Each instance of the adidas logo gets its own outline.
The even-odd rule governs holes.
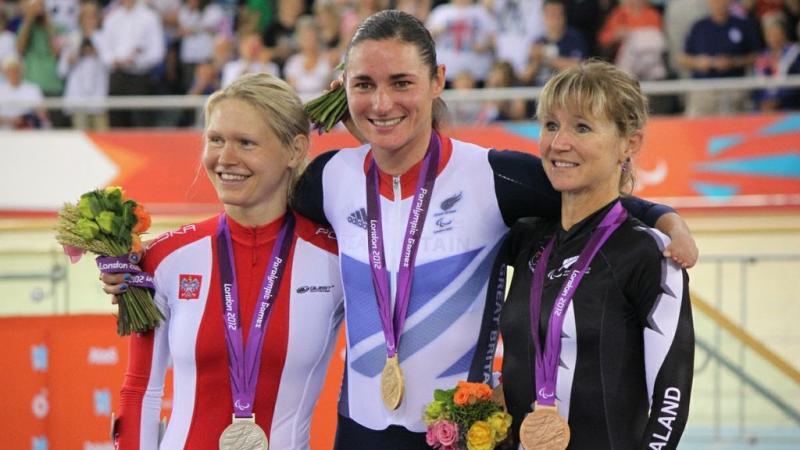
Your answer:
[[[368,223],[367,212],[365,208],[360,209],[355,211],[350,214],[347,219],[348,222],[366,230],[368,229]]]

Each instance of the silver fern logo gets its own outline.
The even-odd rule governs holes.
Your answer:
[[[443,212],[449,212],[462,198],[463,193],[460,192],[448,198],[441,202],[440,207]]]

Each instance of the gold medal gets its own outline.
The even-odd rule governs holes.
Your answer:
[[[527,414],[521,425],[520,432],[520,439],[522,446],[525,450],[566,450],[570,437],[570,431],[567,422],[559,415],[556,407],[536,404],[533,412]]]
[[[401,368],[396,353],[393,357],[388,358],[381,374],[381,392],[383,401],[386,408],[391,411],[397,409],[401,403],[404,391],[404,382]]]
[[[220,450],[268,450],[268,441],[265,433],[260,426],[255,423],[255,415],[248,418],[237,418],[234,416],[231,424],[227,426],[221,435],[219,441],[219,446]]]

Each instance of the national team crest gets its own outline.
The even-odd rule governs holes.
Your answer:
[[[202,280],[202,275],[186,274],[181,274],[179,277],[179,293],[178,298],[185,300],[198,299]]]

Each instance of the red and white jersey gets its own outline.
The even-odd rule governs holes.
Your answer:
[[[131,336],[129,365],[121,395],[118,444],[120,449],[219,449],[219,436],[230,422],[233,410],[216,251],[217,217],[160,236],[148,249],[143,265],[145,270],[154,274],[156,289],[155,301],[167,320],[154,331]],[[329,229],[296,215],[296,226],[288,261],[265,337],[254,407],[256,421],[269,437],[270,449],[308,449],[312,412],[321,388],[343,314],[343,300],[335,237]],[[239,291],[242,329],[246,345],[250,324],[268,260],[283,219],[257,228],[243,226],[229,219]],[[159,444],[159,424],[165,372],[170,362],[173,368],[174,398],[166,432]]]

